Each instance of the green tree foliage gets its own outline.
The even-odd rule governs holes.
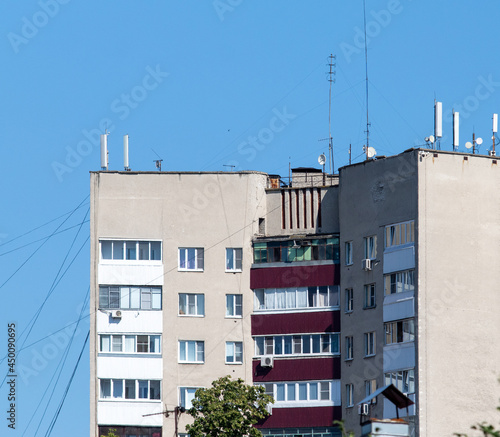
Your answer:
[[[116,429],[109,429],[107,434],[104,436],[100,436],[103,437],[120,437],[113,432],[116,431]]]
[[[187,411],[194,419],[193,424],[185,427],[191,437],[241,437],[245,436],[258,437],[262,435],[260,431],[251,426],[269,415],[265,407],[270,403],[274,403],[273,397],[265,394],[264,387],[245,385],[242,379],[232,380],[230,376],[220,378],[212,383],[212,387],[204,389],[198,389],[192,402],[192,408]]]

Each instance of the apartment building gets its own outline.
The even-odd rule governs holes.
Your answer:
[[[414,436],[450,435],[467,431],[474,421],[493,420],[500,391],[496,381],[500,373],[500,351],[494,340],[500,332],[500,298],[495,286],[500,258],[500,170],[495,157],[413,149],[392,157],[382,157],[341,168],[334,177],[310,168],[294,169],[291,180],[259,172],[124,172],[104,171],[91,173],[91,437],[99,436],[112,427],[120,437],[183,435],[190,416],[179,413],[179,407],[188,408],[197,388],[209,386],[214,379],[228,374],[262,386],[275,398],[271,416],[257,425],[266,437],[333,437],[340,434],[332,421],[340,419],[360,437],[364,420],[396,418],[395,407],[380,395],[367,404],[368,414],[360,416],[357,403],[378,389],[392,383],[416,404],[398,414],[408,419]]]

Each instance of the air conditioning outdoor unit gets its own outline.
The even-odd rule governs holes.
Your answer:
[[[273,367],[273,357],[271,356],[265,356],[261,357],[261,367]]]
[[[270,403],[266,405],[266,409],[269,414],[272,415],[273,404]]]
[[[361,415],[365,415],[365,416],[369,414],[369,404],[364,403],[360,405],[358,405],[358,414]]]
[[[122,316],[122,312],[119,310],[115,310],[117,311],[112,311],[111,316],[113,318],[121,318]]]
[[[363,259],[362,262],[362,266],[363,270],[368,271],[372,270],[372,260],[370,259]]]

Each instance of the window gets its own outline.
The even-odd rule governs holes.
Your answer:
[[[242,294],[226,294],[226,317],[242,317]]]
[[[161,380],[134,380],[112,379],[100,379],[100,399],[133,399],[156,400],[160,400],[160,392]]]
[[[329,334],[323,334],[288,335],[255,337],[255,356],[273,355],[277,356],[284,355],[305,355],[326,354],[331,355],[336,354],[340,354],[339,333]]]
[[[353,358],[353,338],[352,336],[348,336],[346,337],[345,338],[345,360],[352,360]]]
[[[179,362],[184,363],[204,363],[204,341],[179,341]]]
[[[414,221],[410,221],[386,226],[385,229],[385,248],[402,245],[414,243]]]
[[[204,248],[179,248],[179,264],[178,271],[203,271],[204,267]]]
[[[308,381],[280,383],[267,383],[263,384],[267,393],[275,399],[275,404],[284,403],[305,402],[309,402],[317,404],[326,403],[330,405],[340,405],[340,381],[336,380],[332,381]]]
[[[388,345],[398,343],[404,343],[414,341],[415,337],[414,319],[406,319],[404,320],[389,322],[384,324],[385,334],[385,344]]]
[[[308,239],[268,242],[258,242],[254,243],[254,263],[296,262],[320,260],[329,260],[340,261],[339,246],[339,237],[325,239]]]
[[[197,294],[179,293],[179,315],[184,316],[205,316],[204,294]]]
[[[226,363],[242,363],[243,361],[243,343],[241,342],[226,342]]]
[[[376,305],[376,301],[375,284],[368,284],[364,286],[364,307],[365,309],[370,308],[374,308]]]
[[[291,288],[269,289],[256,289],[254,292],[254,308],[256,311],[261,310],[285,310],[303,308],[312,308],[333,307],[339,305],[339,286],[320,286],[318,287],[305,287]]]
[[[134,261],[138,260],[149,261],[161,261],[161,241],[134,241],[112,240],[100,240],[101,252],[101,260],[121,260]]]
[[[114,335],[104,334],[99,334],[99,352],[104,353],[147,353],[160,354],[161,335],[139,335],[129,334],[125,335],[119,334]]]
[[[345,265],[352,265],[353,263],[353,242],[351,241],[347,241],[349,242],[345,242]]]
[[[385,375],[385,385],[393,384],[402,392],[406,394],[413,393],[415,392],[415,384],[414,369],[409,369],[387,373]]]
[[[226,272],[242,272],[242,248],[226,248]]]
[[[385,295],[393,294],[398,293],[410,291],[414,292],[414,270],[408,270],[404,271],[393,273],[384,276],[384,281]]]
[[[179,405],[180,407],[184,407],[186,410],[191,408],[192,404],[191,403],[195,396],[195,394],[196,390],[200,387],[179,387],[179,401],[180,399]]]
[[[353,289],[351,288],[347,288],[349,289],[345,289],[345,311],[346,313],[354,311],[353,310]]]
[[[346,384],[346,407],[353,407],[354,403],[353,398],[354,387],[353,384]]]
[[[161,310],[162,287],[140,287],[118,286],[99,286],[99,308],[104,309],[130,309],[153,310]]]
[[[375,338],[376,340],[376,333],[374,332],[369,332],[364,334],[364,349],[365,357],[367,357],[375,355],[376,347]]]
[[[377,383],[376,379],[371,379],[373,380],[366,380],[365,383],[365,397],[367,397],[373,393],[377,390]],[[372,405],[373,404],[375,404],[377,399],[376,397],[371,400]]]
[[[376,247],[377,237],[375,236],[364,237],[364,253],[365,259],[372,259],[372,260],[376,258]]]

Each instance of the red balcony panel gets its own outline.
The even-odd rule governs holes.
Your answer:
[[[298,313],[268,314],[253,314],[251,317],[251,329],[252,335],[278,335],[283,334],[306,333],[340,332],[340,313],[337,309],[333,311],[306,311]]]
[[[250,289],[267,288],[277,288],[298,287],[315,286],[340,285],[340,268],[338,264],[329,264],[327,265],[316,265],[304,266],[298,265],[279,267],[257,268],[252,268],[250,272]]]
[[[341,364],[340,357],[326,357],[324,358],[305,358],[295,359],[275,358],[273,367],[260,367],[260,360],[253,360],[253,382],[293,381],[324,380],[340,379],[341,369]]]
[[[294,428],[317,427],[332,427],[334,420],[341,420],[342,410],[340,406],[328,407],[291,408],[273,408],[271,415],[255,426],[258,428]]]

